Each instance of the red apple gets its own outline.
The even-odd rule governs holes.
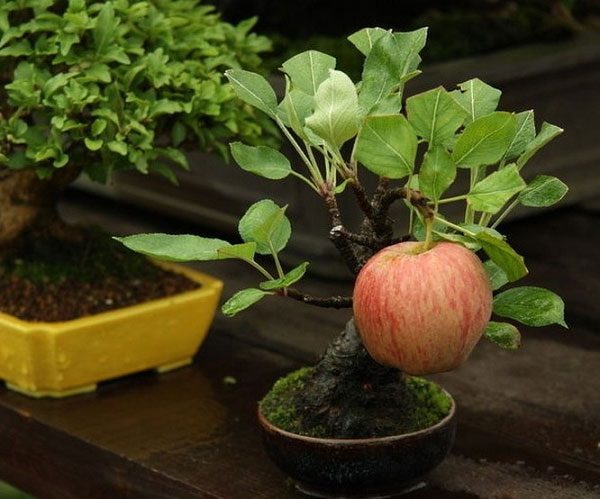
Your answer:
[[[422,251],[423,242],[403,242],[383,249],[371,258],[360,271],[355,284],[353,299],[353,306],[355,322],[365,347],[371,356],[381,364],[396,367],[409,374],[418,375],[449,371],[456,368],[464,362],[480,338],[491,316],[492,292],[489,278],[481,262],[473,252],[458,244],[447,242],[435,243],[428,251]]]

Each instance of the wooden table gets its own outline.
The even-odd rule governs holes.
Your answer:
[[[103,384],[96,393],[58,401],[29,399],[0,388],[0,477],[41,498],[71,499],[118,498],[170,498],[281,499],[300,497],[263,453],[255,418],[256,402],[279,375],[313,360],[346,321],[347,312],[331,313],[282,300],[265,302],[232,320],[218,319],[194,366],[161,376],[146,373]],[[447,460],[424,481],[423,487],[404,496],[412,498],[600,498],[600,342],[597,300],[600,295],[600,274],[597,263],[597,213],[579,208],[566,210],[551,218],[546,216],[510,225],[511,242],[526,255],[536,284],[549,286],[566,298],[570,329],[523,330],[524,346],[516,353],[504,352],[483,341],[467,363],[457,371],[434,378],[455,395],[459,406],[459,425],[456,446]],[[147,215],[106,205],[94,219],[116,232],[186,229],[163,219],[149,223]],[[227,293],[252,282],[253,274],[242,267],[219,264],[202,266],[228,280]],[[347,283],[327,283],[313,277],[305,285],[312,292],[343,291]],[[72,219],[90,218],[80,198],[75,197],[64,208]],[[534,226],[544,234],[531,239]],[[569,236],[560,235],[561,228],[569,227]]]

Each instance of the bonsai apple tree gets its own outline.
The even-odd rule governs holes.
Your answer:
[[[353,296],[316,297],[302,292],[299,284],[309,265],[308,261],[287,270],[279,258],[291,235],[291,224],[284,207],[267,198],[252,205],[239,222],[240,243],[190,235],[142,234],[119,239],[128,247],[154,257],[177,261],[239,259],[257,269],[260,280],[255,288],[240,290],[222,306],[223,313],[232,316],[265,298],[292,299],[316,306],[353,309],[354,318],[316,366],[305,376],[293,402],[297,420],[287,428],[304,432],[348,437],[369,435],[371,420],[357,417],[369,409],[377,392],[390,401],[390,385],[400,386],[412,379],[397,372],[422,375],[455,369],[465,360],[482,335],[504,349],[516,349],[522,340],[514,322],[531,326],[564,325],[564,302],[549,289],[514,284],[529,273],[523,259],[497,227],[516,206],[547,207],[561,200],[568,188],[556,177],[541,175],[531,179],[525,175],[527,163],[537,151],[563,131],[547,122],[536,128],[533,111],[511,112],[497,110],[501,92],[474,77],[450,91],[441,86],[405,99],[404,85],[419,74],[420,52],[426,41],[426,28],[401,34],[371,27],[348,37],[365,58],[361,81],[356,83],[336,67],[336,59],[314,50],[301,53],[282,63],[287,88],[281,101],[263,76],[237,68],[225,72],[239,98],[271,118],[298,153],[300,168],[292,167],[292,162],[276,149],[236,142],[230,145],[233,158],[243,170],[275,181],[293,175],[321,198],[332,225],[329,236],[355,280]],[[358,226],[348,226],[338,206],[339,196],[353,195],[365,218]],[[389,213],[396,203],[408,214],[400,225]],[[369,173],[378,177],[377,187],[369,193],[362,180]],[[459,220],[444,214],[451,205],[463,205]],[[261,255],[270,256],[273,264],[266,266]]]
[[[115,0],[103,2],[88,0],[10,0],[0,2],[0,249],[10,248],[21,235],[32,230],[49,231],[60,237],[68,232],[56,216],[55,203],[61,190],[84,172],[94,180],[104,181],[115,171],[136,170],[142,173],[155,172],[175,181],[172,165],[187,167],[187,160],[180,148],[191,144],[204,150],[226,151],[225,143],[237,135],[252,144],[260,135],[266,120],[238,99],[221,73],[228,68],[256,69],[260,62],[259,54],[269,48],[269,40],[249,32],[255,21],[251,19],[235,26],[221,21],[219,15],[199,1],[153,0],[149,1]]]

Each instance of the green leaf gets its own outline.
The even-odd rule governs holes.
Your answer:
[[[252,288],[248,288],[235,293],[231,298],[224,303],[221,309],[223,314],[229,317],[231,317],[255,304],[267,295],[271,293],[258,289]]]
[[[358,42],[359,50],[364,42],[364,49],[368,51],[363,70],[361,86],[359,97],[359,105],[365,115],[384,115],[398,113],[402,105],[402,95],[405,82],[421,73],[417,69],[421,60],[419,53],[425,44],[427,36],[427,29],[423,28],[410,32],[395,32],[372,29],[363,30],[350,39],[354,42]]]
[[[425,196],[435,201],[439,200],[441,196],[455,180],[456,174],[456,166],[449,153],[442,146],[435,146],[434,148],[426,152],[419,174],[420,182],[420,190]]]
[[[107,145],[108,149],[122,156],[128,155],[127,154],[128,147],[126,143],[119,141],[114,141],[108,142]]]
[[[32,166],[32,160],[28,158],[23,151],[16,151],[8,156],[7,166],[11,169],[18,170]]]
[[[184,107],[183,103],[167,99],[160,99],[153,101],[148,112],[149,118],[154,118],[161,115],[166,114],[175,114],[183,111]]]
[[[95,64],[85,70],[84,75],[89,78],[95,81],[100,81],[104,83],[110,83],[112,80],[110,69],[107,64]]]
[[[132,62],[122,46],[109,46],[103,54],[102,59],[105,62],[117,62],[124,65],[128,65]]]
[[[291,166],[289,161],[283,154],[276,150],[269,147],[263,146],[254,147],[246,145],[240,142],[235,142],[230,144],[231,153],[238,165],[244,170],[269,179],[276,180],[282,179],[288,176],[291,172]]]
[[[484,336],[499,347],[508,350],[517,350],[521,345],[521,335],[517,328],[512,324],[501,322],[490,321],[487,326],[484,332]]]
[[[488,260],[483,263],[485,269],[490,279],[491,285],[494,291],[499,289],[503,286],[509,282],[508,278],[503,270],[496,264],[492,260]]]
[[[247,103],[263,111],[272,117],[275,117],[277,110],[277,99],[274,90],[264,77],[258,74],[249,71],[238,69],[233,69],[225,72],[226,76],[233,87],[238,97]]]
[[[97,54],[103,54],[106,48],[110,45],[116,29],[116,23],[114,19],[114,9],[111,1],[102,4],[102,7],[96,19],[96,25],[94,29],[93,36]]]
[[[319,87],[315,95],[315,112],[306,119],[306,124],[315,134],[330,144],[334,149],[338,149],[343,143],[355,136],[358,131],[359,112],[356,88],[348,76],[340,71],[330,70],[330,75]]]
[[[335,69],[336,63],[336,59],[333,57],[318,51],[313,50],[309,50],[296,55],[283,63],[282,68],[290,77],[294,87],[304,92],[309,95],[315,95],[320,84],[329,77],[329,70]]]
[[[486,116],[477,119],[465,127],[465,129],[456,142],[453,153],[453,158],[458,166],[467,168],[493,164],[500,160],[507,150],[514,136],[516,127],[516,120],[513,114],[505,112],[495,112]]]
[[[61,168],[67,164],[69,160],[69,156],[61,152],[54,160],[52,165],[56,168]]]
[[[400,53],[401,69],[399,75],[400,80],[407,81],[406,78],[409,74],[413,74],[418,67],[421,61],[419,54],[426,44],[428,31],[427,27],[408,32],[393,32],[400,48]]]
[[[102,139],[93,139],[86,137],[84,140],[85,146],[91,151],[95,151],[99,150],[102,146],[104,142]]]
[[[442,144],[454,137],[454,133],[463,123],[467,115],[466,111],[457,103],[442,86],[432,90],[408,98],[406,103],[408,119],[417,134],[431,144]]]
[[[185,125],[181,121],[177,121],[173,126],[171,133],[171,139],[175,147],[177,147],[186,140],[187,132]]]
[[[379,176],[395,179],[405,177],[413,171],[417,148],[417,137],[404,116],[399,114],[384,116],[374,116],[367,118],[357,139],[356,150],[356,159],[368,169]]]
[[[159,174],[165,178],[174,185],[178,186],[179,182],[176,176],[171,168],[163,163],[157,161],[153,161],[151,165],[151,170]]]
[[[91,129],[92,135],[97,136],[101,134],[106,128],[107,124],[107,121],[103,119],[96,119],[92,124],[92,125]]]
[[[246,261],[253,261],[256,251],[256,242],[248,242],[239,244],[225,246],[217,250],[217,255],[219,260],[232,259],[240,259]]]
[[[285,214],[286,207],[280,207],[271,200],[266,199],[253,204],[246,212],[239,222],[238,229],[242,239],[246,242],[256,242],[257,246],[256,252],[260,254],[271,254],[272,250],[277,253],[282,250],[286,246],[291,234],[291,226],[289,221]]]
[[[568,191],[568,186],[559,179],[553,176],[539,175],[523,190],[519,193],[519,200],[524,206],[537,207],[548,207],[558,202],[565,196]]]
[[[493,311],[496,315],[516,320],[528,326],[539,327],[554,324],[558,324],[567,328],[564,318],[564,302],[558,295],[544,288],[524,286],[510,289],[499,294],[494,298],[493,307]]]
[[[563,129],[551,124],[544,122],[541,127],[540,131],[534,140],[530,141],[522,155],[518,159],[516,163],[520,170],[537,151],[563,132]]]
[[[379,28],[364,28],[346,37],[363,55],[368,56],[375,43],[389,31]]]
[[[334,190],[335,195],[336,194],[340,194],[344,192],[351,179],[346,179],[339,184],[338,184]]]
[[[183,168],[187,170],[189,169],[188,161],[186,156],[181,150],[174,148],[166,147],[164,148],[156,148],[155,151],[158,155],[162,157],[167,158]]]
[[[283,112],[284,116],[283,120],[286,125],[292,128],[297,135],[306,139],[305,128],[305,119],[312,114],[314,110],[314,98],[302,91],[297,89],[292,89],[287,92],[283,100],[278,108]]]
[[[458,84],[459,90],[453,91],[452,95],[456,100],[468,113],[467,123],[471,123],[478,118],[489,114],[496,110],[502,92],[477,78]]]
[[[175,235],[160,233],[151,233],[122,237],[115,237],[114,239],[120,242],[133,251],[162,260],[182,262],[189,261],[206,261],[219,259],[218,250],[230,246],[230,243],[219,239],[208,238],[192,235]]]
[[[260,283],[260,288],[267,291],[270,291],[288,287],[300,280],[304,275],[308,266],[309,266],[309,262],[304,262],[293,269],[280,278]]]
[[[513,282],[522,278],[528,273],[527,267],[525,266],[523,257],[517,254],[508,243],[501,238],[495,236],[486,231],[482,231],[476,234],[476,238],[479,242],[486,253],[498,267],[504,271],[509,281]]]
[[[44,83],[43,90],[45,97],[51,96],[54,92],[63,87],[68,83],[70,79],[74,77],[79,73],[74,72],[72,73],[60,73],[50,78]]]
[[[34,52],[29,41],[25,39],[22,39],[0,50],[0,57],[5,57],[10,56],[14,57],[31,56]]]
[[[406,81],[417,74],[416,69],[420,61],[418,54],[425,42],[427,30],[423,29],[408,33],[397,33],[385,32],[375,41],[370,49],[364,64],[359,101],[359,105],[366,115],[388,114],[397,113],[401,107],[401,99],[403,86]]]
[[[516,123],[515,133],[507,150],[503,159],[509,161],[515,159],[524,152],[527,147],[535,138],[536,133],[535,129],[534,114],[534,110],[530,110],[519,113],[515,115]]]
[[[446,232],[442,232],[437,230],[433,230],[434,240],[438,240],[441,239],[446,240],[460,244],[473,251],[477,251],[481,249],[481,245],[472,237],[460,234]],[[418,240],[425,240],[425,234],[423,231],[423,238]]]
[[[475,184],[467,196],[467,201],[475,210],[494,214],[498,212],[513,195],[524,189],[526,185],[519,173],[516,165],[512,164],[504,168],[493,173]]]

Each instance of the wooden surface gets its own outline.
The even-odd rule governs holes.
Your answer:
[[[311,362],[345,322],[348,312],[331,313],[282,300],[263,301],[259,306],[232,320],[218,319],[194,366],[161,376],[147,373],[103,384],[97,393],[59,401],[35,401],[0,388],[0,477],[44,499],[133,498],[263,498],[282,499],[300,497],[263,453],[255,420],[256,403],[277,377],[302,364]],[[523,330],[524,346],[517,352],[508,354],[483,341],[462,369],[435,378],[456,397],[460,411],[457,441],[452,455],[424,481],[423,487],[403,496],[410,498],[600,498],[600,341],[597,300],[600,295],[600,272],[597,264],[598,214],[593,208],[576,207],[556,214],[518,222],[509,227],[510,240],[526,257],[533,276],[528,282],[550,287],[566,298],[569,329]],[[74,220],[92,220],[117,233],[157,230],[174,232],[195,230],[130,209],[94,202],[97,212],[91,217],[79,196],[74,196],[65,206],[65,215]],[[254,282],[252,272],[229,262],[201,266],[227,280],[226,294]],[[305,287],[314,292],[344,291],[348,283],[326,283],[312,277]],[[238,381],[233,385],[223,382],[229,375]]]

